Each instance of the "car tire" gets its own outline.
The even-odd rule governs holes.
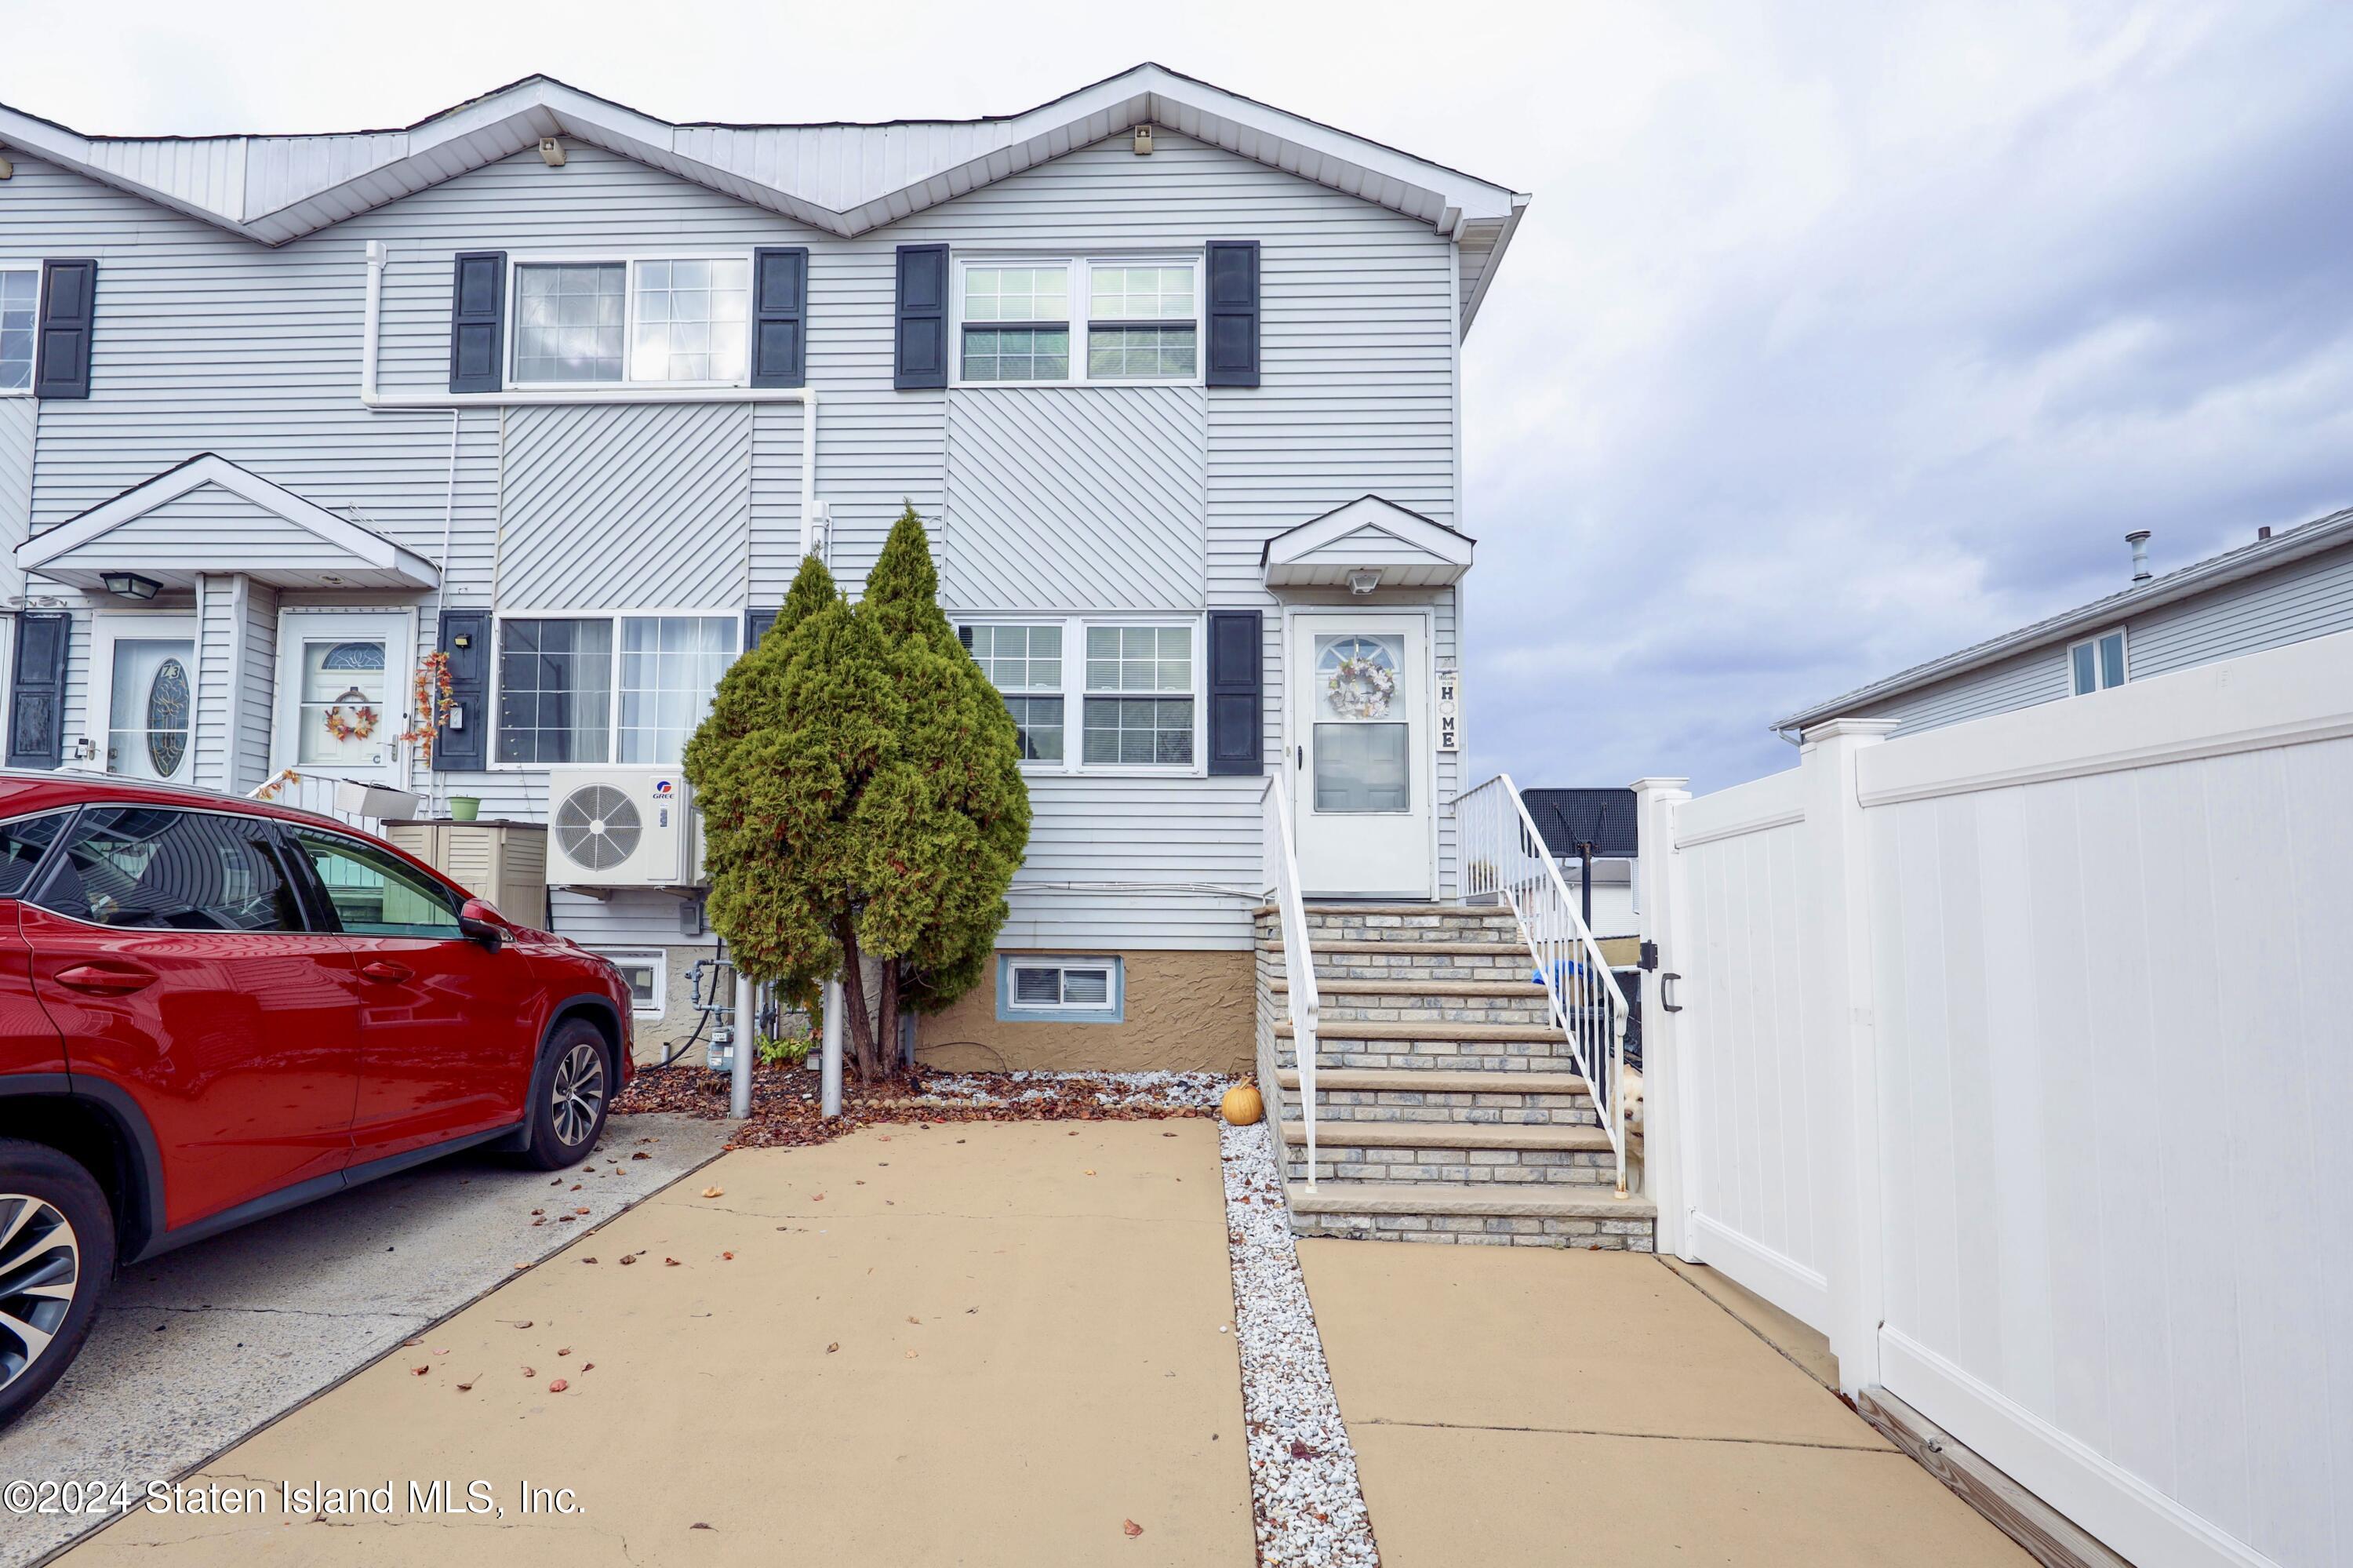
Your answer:
[[[0,1429],[39,1400],[62,1375],[81,1350],[111,1281],[116,1257],[115,1219],[101,1187],[80,1163],[43,1144],[0,1138]]]
[[[543,1046],[534,1076],[523,1163],[533,1169],[554,1171],[577,1164],[592,1151],[603,1128],[617,1082],[611,1047],[602,1031],[586,1018],[571,1018],[556,1025]]]

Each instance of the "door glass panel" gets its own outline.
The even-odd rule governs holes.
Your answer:
[[[298,828],[293,834],[318,874],[343,932],[355,935],[455,938],[460,936],[452,898],[445,888],[388,853],[352,840]]]
[[[141,779],[173,779],[185,776],[189,759],[193,702],[194,642],[189,639],[118,638],[113,644],[106,766],[111,773]]]
[[[109,807],[85,810],[76,821],[55,867],[46,874],[35,904],[72,918],[116,927],[262,932],[302,930],[297,902],[270,844],[268,824],[255,819],[154,808]]]
[[[308,639],[301,644],[301,683],[297,753],[297,765],[364,768],[381,766],[396,728],[387,703],[386,643],[379,638]]]
[[[1401,633],[1337,633],[1314,636],[1314,810],[1320,812],[1398,812],[1410,810],[1409,731]]]

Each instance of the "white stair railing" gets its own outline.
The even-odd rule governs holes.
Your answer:
[[[340,780],[330,777],[301,773],[290,767],[280,769],[260,785],[247,793],[248,798],[313,812],[374,833],[381,827],[378,820],[346,810],[336,804]]]
[[[1320,997],[1300,880],[1291,805],[1282,778],[1270,777],[1262,796],[1264,856],[1275,908],[1286,982],[1286,994],[1299,1080],[1299,1097],[1305,1140],[1307,1189],[1314,1189],[1316,1153],[1316,1068]],[[1280,1107],[1275,1084],[1263,1086],[1268,1105]],[[1279,1120],[1273,1130],[1278,1141],[1282,1135]]]
[[[1626,1133],[1621,1099],[1624,1044],[1629,1014],[1626,998],[1579,913],[1579,908],[1509,775],[1499,775],[1454,800],[1466,902],[1496,901],[1514,914],[1546,993],[1552,1022],[1560,1029],[1596,1107],[1615,1158],[1617,1193],[1626,1195]]]

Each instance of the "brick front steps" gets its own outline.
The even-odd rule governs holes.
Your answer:
[[[1295,1181],[1286,1189],[1294,1231],[1302,1235],[1463,1245],[1590,1247],[1651,1252],[1656,1206],[1643,1197],[1615,1198],[1606,1187],[1595,1192],[1520,1189],[1472,1192],[1320,1180],[1314,1192]]]
[[[1556,1023],[1513,915],[1490,906],[1311,905],[1305,912],[1320,999],[1317,1068],[1315,1191],[1310,1193],[1284,950],[1271,910],[1259,918],[1259,1063],[1281,1113],[1279,1138],[1293,1229],[1300,1234],[1508,1245],[1651,1249],[1654,1210],[1644,1199],[1616,1197],[1617,1161],[1570,1047]]]

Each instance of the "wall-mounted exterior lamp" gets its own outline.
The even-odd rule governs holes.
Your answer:
[[[110,571],[102,574],[102,581],[106,591],[118,597],[137,600],[153,599],[160,589],[160,583],[135,573],[125,571]]]

